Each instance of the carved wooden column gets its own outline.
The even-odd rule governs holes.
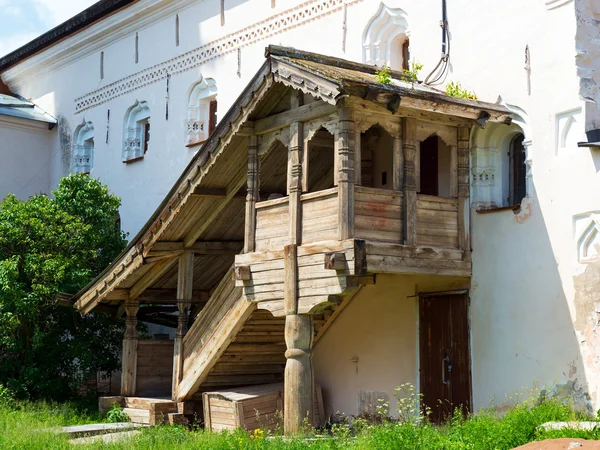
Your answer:
[[[191,252],[186,252],[179,257],[177,296],[177,302],[179,315],[175,341],[174,346],[173,369],[172,388],[172,398],[176,401],[179,384],[183,377],[184,353],[184,349],[183,340],[187,332],[187,328],[189,319],[189,312],[191,305],[193,290],[194,254]]]
[[[404,118],[403,127],[404,180],[404,241],[405,245],[416,245],[417,241],[417,191],[415,167],[417,151],[416,128],[416,120],[412,118]]]
[[[289,200],[289,210],[290,222],[289,235],[290,243],[298,245],[301,239],[301,204],[300,197],[302,193],[302,163],[303,159],[302,155],[304,135],[303,130],[303,125],[300,121],[290,124],[290,140],[288,156],[288,178]]]
[[[256,203],[258,199],[259,189],[259,163],[257,141],[257,137],[254,135],[249,137],[248,148],[248,161],[247,184],[246,210],[245,215],[245,228],[244,253],[255,252],[256,219]]]
[[[457,170],[458,186],[458,228],[459,248],[464,250],[464,257],[467,261],[471,259],[470,228],[470,209],[469,190],[470,186],[469,163],[469,147],[470,127],[463,126],[458,128],[458,153],[457,158],[458,166]]]
[[[126,316],[125,321],[126,325],[123,343],[122,360],[121,393],[122,396],[134,396],[136,391],[138,340],[137,325],[137,315],[139,308],[139,303],[136,301],[127,301],[125,307]]]
[[[284,305],[286,316],[285,328],[286,356],[284,400],[284,429],[286,434],[296,434],[301,431],[304,422],[313,423],[312,413],[313,409],[314,377],[312,364],[313,322],[312,315],[298,315],[298,283],[297,246],[292,244],[285,247],[284,252]]]
[[[354,166],[355,168],[354,173],[354,177],[355,185],[362,186],[362,148],[361,131],[355,131],[354,150]]]
[[[339,125],[336,137],[335,143],[338,177],[339,223],[339,240],[345,240],[354,237],[354,177],[355,173],[354,152],[355,138],[354,123],[351,109],[345,105],[338,109]]]

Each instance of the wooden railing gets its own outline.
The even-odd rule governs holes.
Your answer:
[[[403,192],[359,186],[355,186],[355,203],[354,207],[355,215],[355,237],[361,239],[384,242],[399,243],[403,243]]]
[[[338,223],[339,219],[338,206],[338,187],[312,193],[308,193],[301,196],[302,214],[302,221],[301,240],[303,244],[328,240],[334,240],[338,239]]]
[[[404,192],[360,186],[355,186],[354,203],[355,238],[373,241],[404,244]],[[417,195],[417,214],[416,241],[418,246],[424,246],[458,248],[458,200],[454,198],[447,198],[425,195]],[[302,213],[301,244],[305,244],[329,240],[337,240],[339,235],[339,222],[338,187],[301,196]],[[263,251],[281,249],[289,243],[289,206],[288,197],[261,202],[256,204],[256,251]]]
[[[458,248],[458,200],[454,198],[446,198],[424,195],[418,195],[417,200],[417,245]]]
[[[255,247],[256,251],[265,251],[275,249],[281,249],[289,243],[289,231],[290,227],[289,220],[289,201],[287,197],[260,202],[256,204],[256,224]]]

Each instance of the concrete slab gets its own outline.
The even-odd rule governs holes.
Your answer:
[[[569,422],[547,422],[539,426],[540,429],[547,431],[565,429],[571,429],[575,430],[588,431],[593,430],[597,428],[600,429],[600,422],[590,422],[592,421],[584,422],[579,422],[575,421]]]
[[[94,443],[98,442],[111,443],[118,442],[134,438],[141,433],[139,430],[130,430],[132,431],[116,432],[117,433],[101,434],[92,436],[82,437],[70,440],[69,442],[77,445]]]
[[[118,423],[109,423],[91,424],[63,427],[56,430],[59,433],[67,434],[73,438],[121,432],[135,429],[136,428],[144,427],[145,425],[136,423],[124,422]]]

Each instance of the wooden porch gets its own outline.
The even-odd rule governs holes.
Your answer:
[[[360,288],[376,283],[378,274],[417,274],[444,277],[469,277],[471,273],[469,226],[469,137],[471,127],[482,118],[505,123],[509,111],[497,105],[449,97],[430,88],[403,81],[400,73],[390,86],[374,83],[374,68],[320,55],[272,47],[262,68],[204,144],[149,222],[119,258],[88,287],[75,296],[77,308],[84,314],[98,307],[126,317],[121,402],[133,402],[150,385],[158,383],[179,411],[189,402],[200,404],[203,393],[228,388],[284,382],[283,406],[286,432],[295,434],[313,410],[314,381],[311,352],[315,341],[320,339]],[[135,332],[138,318],[177,328],[171,353],[148,368],[143,361],[144,345]]]

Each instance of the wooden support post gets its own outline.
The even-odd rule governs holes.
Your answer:
[[[457,169],[458,187],[458,226],[459,248],[464,250],[464,260],[471,260],[470,227],[470,211],[469,190],[470,186],[469,165],[469,145],[470,127],[458,127],[458,150],[457,161],[458,165]]]
[[[184,337],[187,331],[189,316],[189,311],[191,306],[193,294],[194,253],[190,252],[186,252],[179,257],[178,278],[177,294],[178,318],[178,322],[174,347],[173,367],[172,390],[172,398],[176,401],[180,381],[182,380],[183,376],[184,355],[183,342]]]
[[[404,162],[404,237],[405,245],[415,246],[417,242],[417,191],[415,167],[416,163],[417,148],[416,133],[416,120],[413,118],[403,118],[403,136],[404,140],[403,144]]]
[[[355,166],[354,175],[355,185],[362,185],[362,144],[361,135],[360,131],[355,131],[355,142],[354,140],[355,151],[354,155],[355,163],[354,168]]]
[[[401,191],[403,187],[404,163],[404,158],[402,144],[402,140],[396,136],[393,141],[393,190],[397,191]]]
[[[244,253],[255,252],[256,217],[256,210],[255,208],[259,193],[259,164],[257,138],[255,135],[249,137],[248,148],[248,162],[247,185],[246,210],[245,215],[245,230]]]
[[[297,246],[292,244],[284,247],[284,305],[286,317],[285,328],[285,338],[287,349],[285,353],[286,359],[284,397],[284,429],[286,434],[296,434],[301,431],[305,418],[312,425],[313,396],[314,392],[314,378],[311,353],[314,333],[312,315],[298,315],[298,283]]]
[[[137,315],[139,308],[139,302],[127,300],[125,308],[126,317],[125,321],[126,325],[123,343],[122,362],[121,396],[134,396],[136,391],[137,363],[138,336],[137,329]]]
[[[338,192],[339,208],[339,240],[345,240],[354,237],[354,177],[355,173],[354,152],[355,138],[354,123],[352,119],[352,113],[350,108],[345,105],[338,109],[339,125],[335,142],[338,177],[339,188]]]
[[[288,179],[289,201],[289,214],[290,220],[289,237],[290,243],[298,245],[301,239],[301,203],[300,198],[302,191],[302,155],[304,135],[302,122],[295,122],[290,125],[290,140],[288,156]]]

